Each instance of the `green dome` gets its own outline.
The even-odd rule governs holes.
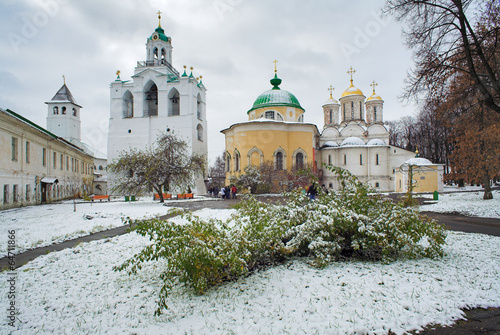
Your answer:
[[[253,110],[266,107],[285,106],[293,107],[303,109],[298,100],[293,94],[285,90],[281,90],[278,86],[281,84],[281,80],[276,75],[272,80],[271,78],[271,83],[274,87],[270,90],[264,92],[258,96],[254,103],[252,108],[247,112],[247,114]]]
[[[164,29],[160,26],[155,29],[155,33],[152,34],[149,38],[149,40],[153,39],[153,34],[154,36],[156,32],[158,35],[159,39],[164,41],[167,42],[169,41],[169,39],[165,34],[165,33]]]

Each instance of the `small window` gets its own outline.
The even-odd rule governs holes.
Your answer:
[[[198,124],[197,129],[197,137],[198,141],[203,141],[204,134],[203,133],[203,128],[201,124]]]
[[[62,108],[62,114],[66,114],[66,108],[64,105]]]
[[[9,203],[9,186],[7,183],[5,186],[4,184],[3,199],[3,203],[5,204]]]
[[[74,116],[76,117],[77,116],[77,112],[76,108],[74,108],[72,109],[73,115]]]
[[[281,152],[277,152],[276,155],[276,170],[283,170],[283,153]]]
[[[69,171],[69,158],[70,157],[66,156],[66,171]]]
[[[331,155],[328,155],[328,164],[331,165],[332,165],[332,162]]]
[[[347,163],[347,158],[345,153],[343,157],[344,159],[344,165],[348,164]]]
[[[12,142],[11,140],[12,148],[11,147],[12,155],[12,161],[16,161],[17,163],[18,157],[18,138],[14,137],[12,137]]]
[[[57,165],[57,154],[55,151],[53,154],[53,168],[56,169]]]
[[[304,115],[303,114],[299,116],[301,117],[298,118],[298,122],[299,122],[303,123],[304,121]]]
[[[97,168],[101,171],[103,170],[103,169],[102,165],[101,165]]]
[[[421,180],[425,180],[425,176],[421,176],[420,179]]]
[[[26,186],[25,199],[28,203],[30,201],[31,195],[31,187],[28,183]]]
[[[18,191],[19,193],[18,189],[18,185],[16,184],[14,185],[13,186],[13,202],[16,203],[17,203],[19,199],[18,196],[19,196]]]
[[[240,171],[240,156],[238,152],[236,152],[235,155],[235,171]]]
[[[379,154],[376,154],[376,165],[379,165]]]
[[[298,169],[302,169],[304,166],[304,158],[303,154],[299,152],[299,153],[296,154],[296,166]]]
[[[26,153],[25,151],[26,157],[25,156],[26,163],[30,163],[30,142],[27,141],[26,144]]]
[[[266,119],[270,119],[274,120],[275,118],[275,112],[273,111],[266,111],[265,113],[265,117]]]
[[[63,170],[64,161],[63,158],[63,154],[60,154],[60,170]]]
[[[200,101],[197,101],[197,118],[200,120],[202,120],[201,105]]]
[[[376,188],[379,188],[380,186],[379,182],[376,182],[375,185]]]
[[[329,183],[329,188],[333,188],[333,183]]]
[[[53,109],[53,113],[54,115],[58,115],[59,113],[59,111],[58,106],[54,106]]]
[[[360,165],[363,165],[363,158],[361,153],[360,156]]]
[[[46,152],[46,148],[42,148],[42,165],[45,166],[46,166],[46,160],[47,158],[46,155],[47,157]]]

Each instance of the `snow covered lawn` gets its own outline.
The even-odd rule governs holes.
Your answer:
[[[0,228],[3,233],[12,230],[16,230],[16,246],[15,253],[20,253],[30,249],[50,245],[56,243],[123,225],[122,219],[127,217],[136,218],[151,217],[166,214],[170,208],[163,206],[158,202],[150,200],[143,200],[134,202],[95,202],[77,203],[75,213],[72,201],[38,206],[32,206],[7,210],[0,212]],[[0,235],[0,258],[6,254],[8,234],[4,233]]]
[[[434,204],[421,206],[420,211],[427,211],[445,213],[450,213],[454,212],[462,215],[479,217],[500,218],[500,191],[496,190],[492,191],[493,195],[493,199],[489,200],[484,200],[482,199],[484,191],[443,194],[439,194],[439,200]]]
[[[311,267],[305,261],[297,259],[210,290],[204,296],[196,296],[180,285],[175,287],[168,300],[169,308],[163,316],[154,318],[155,302],[160,286],[158,276],[163,266],[161,262],[149,263],[136,275],[129,276],[124,272],[113,272],[112,267],[119,264],[149,244],[148,240],[133,233],[109,239],[83,243],[73,248],[44,255],[16,270],[16,307],[19,311],[16,334],[67,334],[88,333],[121,334],[325,334],[365,333],[386,334],[389,329],[398,334],[432,323],[449,324],[462,316],[461,307],[500,307],[500,238],[487,235],[449,232],[445,249],[447,256],[442,259],[432,260],[400,261],[389,264],[357,262],[335,263],[321,271]],[[201,210],[197,215],[227,218],[232,210]],[[11,276],[5,272],[0,275],[0,292],[8,292],[7,279]],[[0,327],[0,333],[6,333],[12,330],[4,317]],[[6,311],[8,302],[5,298],[0,300],[0,310]]]

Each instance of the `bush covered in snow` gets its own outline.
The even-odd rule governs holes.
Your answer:
[[[322,267],[333,261],[352,258],[389,261],[401,257],[437,257],[443,254],[442,245],[445,239],[444,229],[434,221],[420,216],[416,208],[405,208],[401,205],[383,199],[345,170],[329,167],[337,173],[341,186],[340,191],[321,195],[313,202],[300,192],[288,193],[284,204],[262,203],[251,197],[241,202],[236,213],[229,222],[213,219],[205,221],[189,213],[178,212],[188,221],[182,224],[155,219],[132,221],[133,230],[143,236],[149,237],[153,243],[115,269],[120,270],[128,269],[130,274],[140,270],[143,262],[162,258],[166,260],[165,269],[161,276],[164,284],[160,292],[159,306],[155,314],[161,314],[162,308],[167,308],[166,301],[169,288],[178,281],[188,284],[199,295],[209,287],[237,278],[257,269],[281,262],[287,257],[309,256],[315,266]]]

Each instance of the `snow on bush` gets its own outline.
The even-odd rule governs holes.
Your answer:
[[[153,243],[114,269],[127,270],[131,274],[140,270],[144,262],[165,259],[166,269],[159,275],[164,284],[159,293],[158,309],[154,313],[158,315],[167,307],[166,300],[170,289],[179,281],[191,287],[195,293],[201,294],[208,288],[245,275],[255,270],[282,262],[286,257],[309,256],[314,266],[323,267],[334,261],[352,258],[364,260],[376,260],[391,261],[399,258],[434,257],[442,256],[445,237],[444,229],[434,221],[420,216],[416,208],[407,208],[372,194],[373,190],[360,182],[346,170],[330,167],[338,176],[341,186],[340,191],[320,195],[316,201],[311,201],[299,192],[287,194],[284,205],[258,202],[253,196],[241,202],[236,213],[230,220],[224,221],[216,219],[203,220],[189,213],[177,212],[186,220],[181,223],[153,219],[132,221],[132,230],[150,239]]]

